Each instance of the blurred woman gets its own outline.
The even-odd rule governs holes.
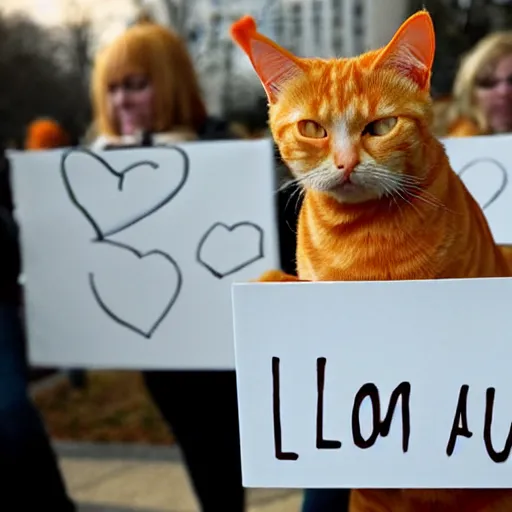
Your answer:
[[[447,136],[464,136],[498,134],[508,133],[512,131],[512,31],[505,31],[490,34],[477,43],[463,59],[454,81],[453,94],[453,105],[451,109],[447,132]]]
[[[94,112],[94,127],[99,136],[92,145],[94,149],[112,149],[121,147],[173,143],[186,140],[224,139],[231,138],[224,123],[207,115],[191,60],[184,44],[179,37],[168,29],[145,20],[133,25],[100,53],[95,60],[92,79],[92,96]],[[196,495],[203,511],[210,512],[226,511],[239,512],[244,510],[244,490],[242,486],[236,380],[234,371],[144,371],[143,376],[150,394],[180,445]]]
[[[110,146],[121,146],[137,144],[141,141],[143,133],[150,132],[154,143],[172,143],[186,140],[231,138],[225,123],[208,116],[201,95],[197,77],[185,45],[179,37],[165,27],[149,22],[140,22],[130,28],[97,56],[92,79],[92,96],[95,120],[94,124],[98,137],[92,147],[98,149]]]

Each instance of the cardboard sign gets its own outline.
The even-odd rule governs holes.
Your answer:
[[[512,244],[512,187],[510,183],[512,176],[512,154],[510,150],[512,142],[512,135],[494,135],[463,138],[450,138],[442,140],[453,169],[457,172],[466,186],[483,210],[494,237],[497,243]]]
[[[241,425],[243,484],[248,487],[303,488],[492,488],[511,487],[512,477],[512,373],[511,369],[512,351],[512,278],[422,281],[264,284],[238,284],[233,286],[236,358]]]
[[[234,363],[231,301],[231,282],[252,280],[269,268],[279,266],[275,202],[275,182],[272,148],[269,140],[250,142],[196,142],[173,147],[126,149],[93,153],[83,149],[29,153],[11,153],[16,214],[21,233],[30,361],[36,365],[52,365],[121,368],[190,368],[233,369]]]

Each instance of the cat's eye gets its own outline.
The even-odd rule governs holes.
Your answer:
[[[382,136],[387,134],[394,128],[398,121],[397,117],[389,117],[374,121],[368,124],[364,129],[363,134],[368,134],[372,136]]]
[[[303,137],[315,139],[321,139],[327,137],[327,132],[321,125],[314,121],[310,120],[303,120],[298,123],[298,128],[299,132]]]

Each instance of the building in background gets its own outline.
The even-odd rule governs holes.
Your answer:
[[[78,16],[90,20],[94,35],[89,47],[91,52],[107,43],[133,22],[139,10],[144,7],[159,23],[174,27],[186,41],[202,80],[205,97],[212,114],[220,114],[241,102],[256,100],[262,90],[245,54],[235,47],[229,36],[229,26],[244,14],[252,14],[257,20],[261,31],[298,55],[323,57],[350,56],[386,43],[407,14],[409,0],[148,0],[2,0],[1,10],[23,12],[44,25],[61,26]]]
[[[199,74],[207,104],[212,114],[224,114],[231,110],[258,104],[263,92],[248,58],[230,39],[229,30],[231,24],[246,13],[255,17],[262,32],[299,56],[328,58],[333,57],[349,57],[386,44],[404,19],[413,11],[426,6],[433,16],[436,30],[438,52],[436,57],[433,87],[436,94],[449,92],[460,55],[483,35],[491,30],[512,26],[512,0],[165,0],[0,0],[0,14],[21,13],[50,29],[57,36],[63,33],[62,27],[77,29],[69,31],[84,57],[84,67],[90,66],[90,61],[97,49],[110,41],[134,21],[141,8],[145,8],[155,20],[178,31],[187,44]]]
[[[374,0],[282,0],[273,3],[273,7],[268,12],[270,20],[264,28],[271,32],[271,36],[295,53],[302,56],[335,57],[349,57],[386,44],[408,13],[408,0],[388,0],[379,2]]]
[[[197,27],[202,26],[201,33],[204,39],[229,38],[229,25],[244,14],[251,14],[257,19],[261,31],[299,55],[328,57],[339,56],[351,56],[385,44],[408,14],[410,1],[406,0],[388,0],[384,1],[368,0],[239,0],[235,2],[231,0],[141,0],[143,4],[149,7],[157,18],[164,23],[178,21],[180,27],[186,17]]]
[[[227,105],[236,104],[239,96],[235,91],[241,88],[244,101],[262,93],[248,59],[232,42],[229,35],[229,26],[246,13],[256,17],[260,31],[299,56],[310,57],[349,57],[370,49],[386,44],[408,13],[408,0],[183,0],[140,0],[161,23],[169,23],[186,38],[200,74],[207,77],[206,98],[212,113],[224,112]]]

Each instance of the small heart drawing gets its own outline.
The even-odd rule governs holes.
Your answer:
[[[153,160],[145,160],[131,163],[119,171],[95,153],[83,148],[71,148],[63,153],[61,161],[61,172],[65,188],[72,202],[82,213],[93,227],[97,240],[102,240],[131,226],[152,214],[173,199],[184,186],[189,174],[189,159],[185,151],[174,145],[153,150]],[[126,162],[132,150],[126,149],[113,156]]]
[[[498,161],[491,158],[479,158],[469,162],[460,170],[458,174],[461,179],[465,175],[463,182],[484,211],[490,206],[502,195],[506,188],[508,183],[508,174],[506,168]]]
[[[105,240],[98,244],[98,249],[104,252],[109,246],[115,249],[107,256],[102,254],[100,272],[89,272],[89,283],[94,298],[101,309],[115,322],[148,339],[152,336],[176,302],[181,290],[183,280],[181,271],[176,261],[164,252],[157,250],[142,253],[124,244]]]
[[[220,279],[239,271],[264,257],[263,244],[264,233],[261,227],[251,222],[240,222],[230,226],[220,222],[215,222],[205,233],[201,238],[196,253],[196,260],[216,277]]]

